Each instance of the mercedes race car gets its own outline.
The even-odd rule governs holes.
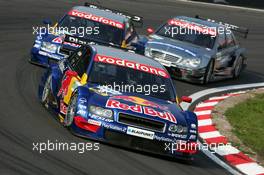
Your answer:
[[[134,27],[138,27],[142,26],[142,18],[138,16],[132,15],[127,13],[105,8],[94,4],[85,3],[85,6],[75,6],[66,14],[62,18],[58,23],[51,27],[51,23],[50,20],[45,20],[42,22],[48,26],[46,27],[40,28],[36,31],[34,31],[37,35],[35,41],[31,50],[31,55],[30,62],[40,65],[48,67],[49,63],[53,63],[66,57],[69,55],[69,52],[65,51],[64,47],[71,47],[73,50],[81,46],[77,44],[66,43],[62,44],[65,34],[76,36],[84,38],[89,39],[89,42],[113,47],[128,48],[133,48],[132,43],[137,42],[138,36]]]
[[[43,76],[42,81],[39,87],[39,97],[44,106],[57,114],[62,124],[68,128],[76,135],[138,150],[146,151],[152,153],[190,160],[196,152],[197,132],[197,117],[194,112],[187,111],[183,111],[180,106],[180,101],[191,102],[190,97],[182,97],[181,100],[177,98],[172,81],[166,69],[158,62],[152,59],[133,53],[110,47],[98,45],[83,45],[71,54],[67,59],[63,59],[56,64],[51,65]]]
[[[144,54],[157,60],[165,66],[167,67],[171,75],[175,78],[186,80],[195,83],[201,83],[205,84],[211,81],[228,78],[237,78],[246,64],[245,48],[242,48],[235,37],[234,33],[241,36],[242,35],[246,38],[248,33],[248,29],[221,22],[217,22],[209,19],[203,19],[198,16],[194,18],[183,16],[178,16],[169,20],[161,26],[155,31],[151,28],[148,28],[149,36],[142,39],[141,42],[145,43],[145,50]]]

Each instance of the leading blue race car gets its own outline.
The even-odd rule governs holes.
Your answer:
[[[68,128],[75,134],[84,137],[135,149],[190,160],[196,152],[197,132],[197,117],[194,112],[187,111],[183,111],[180,105],[180,101],[191,102],[190,97],[183,97],[179,100],[175,92],[175,88],[169,75],[165,68],[158,62],[150,58],[123,50],[97,45],[83,45],[71,54],[67,59],[63,59],[57,64],[51,65],[43,76],[39,89],[39,96],[43,105],[57,114],[62,124]]]
[[[67,42],[62,43],[64,39],[65,35],[70,35],[84,38],[92,43],[127,49],[126,48],[130,49],[134,48],[133,43],[137,43],[138,37],[135,27],[141,27],[143,23],[142,21],[142,17],[136,16],[125,12],[121,12],[93,4],[89,3],[85,3],[85,6],[75,6],[66,14],[53,27],[50,20],[43,20],[44,24],[47,24],[47,27],[37,30],[37,35],[31,50],[31,57],[29,61],[32,63],[46,67],[68,56],[70,51],[74,50],[81,45]]]

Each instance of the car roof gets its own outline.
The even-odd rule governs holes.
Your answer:
[[[150,65],[156,68],[160,68],[161,69],[166,70],[159,62],[151,58],[141,55],[131,52],[119,49],[116,48],[99,45],[92,45],[92,47],[96,50],[97,54],[104,55],[104,56],[108,56],[121,59],[123,60],[127,60],[133,62],[137,62],[135,63]]]
[[[217,28],[224,25],[221,25],[221,24],[210,21],[205,20],[197,18],[195,18],[184,16],[177,16],[172,19],[179,19],[195,23],[200,24],[204,26],[211,27],[215,27]]]
[[[76,10],[82,12],[91,13],[91,14],[105,18],[106,18],[117,21],[118,22],[123,23],[127,21],[128,21],[128,17],[127,19],[126,17],[112,12],[99,9],[83,6],[76,6],[72,8],[72,10]]]

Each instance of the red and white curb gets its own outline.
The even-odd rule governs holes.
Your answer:
[[[243,173],[249,175],[264,175],[264,168],[258,164],[253,160],[243,153],[236,148],[228,144],[228,139],[224,136],[216,129],[215,125],[212,120],[212,111],[217,104],[222,101],[229,97],[234,96],[240,95],[242,93],[246,93],[245,92],[231,93],[220,96],[212,97],[200,103],[196,106],[194,111],[198,118],[198,128],[199,136],[203,141],[209,145],[220,145],[212,149],[216,154],[221,157],[230,165],[234,167]]]

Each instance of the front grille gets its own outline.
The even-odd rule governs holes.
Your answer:
[[[181,58],[175,55],[159,51],[155,50],[152,50],[151,52],[151,56],[154,58],[163,59],[170,62],[175,63],[177,63],[180,59]]]
[[[121,133],[110,130],[105,130],[105,131],[104,135],[106,140],[107,140],[113,144],[120,146],[128,147],[134,149],[139,150],[156,153],[157,154],[169,154],[169,152],[165,150],[165,142],[164,142],[153,140],[146,139]]]
[[[164,56],[166,54],[159,51],[155,50],[151,50],[151,56],[154,58],[164,59]]]
[[[157,121],[148,119],[135,116],[127,114],[121,113],[119,113],[118,122],[132,126],[135,126],[146,129],[161,132],[163,132],[165,127],[165,124],[162,122]]]

